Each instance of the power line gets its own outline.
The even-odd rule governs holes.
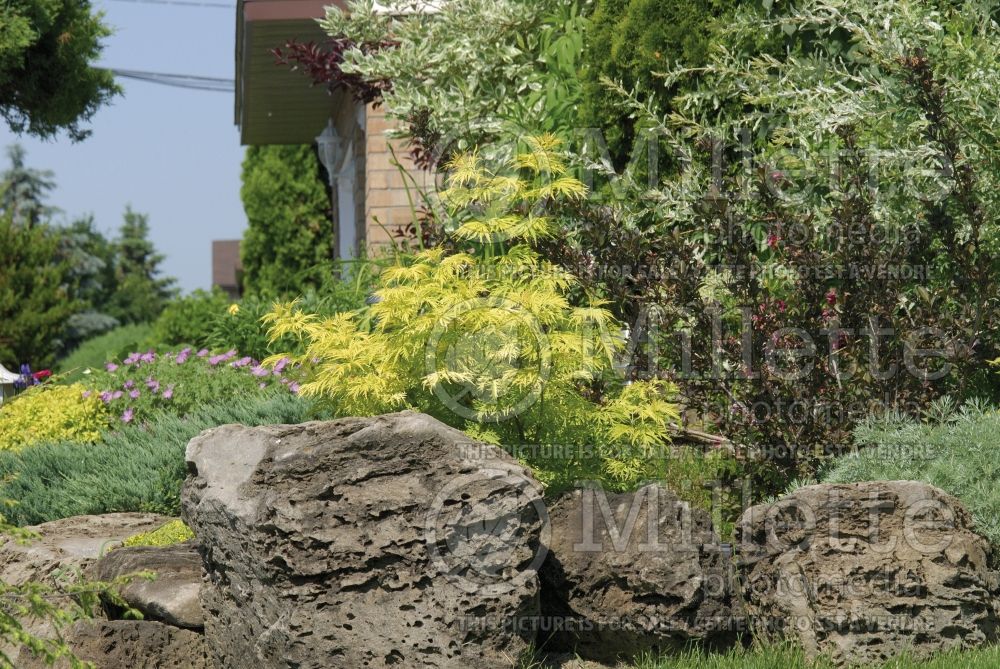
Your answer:
[[[178,6],[223,9],[229,9],[231,10],[236,8],[236,4],[229,4],[213,2],[202,2],[194,0],[111,0],[117,2],[122,2],[135,4],[173,5]]]
[[[233,92],[235,88],[234,80],[225,78],[209,77],[195,75],[175,74],[112,68],[107,68],[116,76],[163,85],[194,90],[201,90],[219,92]]]

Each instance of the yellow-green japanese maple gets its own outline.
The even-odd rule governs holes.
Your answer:
[[[292,357],[308,371],[302,394],[324,399],[339,415],[371,415],[408,408],[426,412],[479,438],[502,444],[536,468],[542,478],[554,482],[606,476],[623,487],[658,474],[660,449],[668,443],[668,425],[678,418],[671,385],[655,381],[626,384],[614,361],[623,346],[622,329],[596,296],[580,296],[575,277],[539,257],[530,243],[556,233],[556,218],[564,205],[587,195],[584,185],[569,175],[552,137],[530,140],[526,150],[492,168],[474,152],[451,162],[447,189],[440,194],[444,214],[453,226],[458,253],[435,248],[402,258],[380,274],[375,304],[364,314],[343,313],[325,319],[302,311],[296,303],[278,305],[266,318],[273,341],[291,335],[303,343],[302,355]]]

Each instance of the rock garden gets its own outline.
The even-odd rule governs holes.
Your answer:
[[[34,528],[42,537],[28,546],[11,543],[0,552],[0,573],[7,584],[65,579],[79,573],[109,584],[138,573],[104,601],[97,616],[63,627],[61,636],[78,657],[109,667],[505,667],[541,662],[597,667],[696,648],[723,654],[754,639],[780,644],[792,640],[810,658],[826,657],[838,664],[882,664],[906,650],[915,659],[997,643],[1000,615],[1000,579],[989,542],[974,531],[971,515],[957,499],[926,483],[899,481],[808,485],[774,503],[750,507],[738,521],[734,544],[722,543],[708,516],[657,483],[617,495],[589,487],[546,500],[532,474],[498,448],[476,441],[428,416],[406,411],[379,417],[252,428],[232,425],[208,430],[189,442],[180,514],[195,538],[155,514],[116,513],[57,520]],[[23,650],[13,655],[17,666],[45,666]],[[55,630],[37,626],[30,631],[42,636]]]
[[[13,150],[0,195],[0,668],[396,669],[991,669],[1000,665],[1000,34],[994,4],[948,0],[809,0],[761,3],[588,0],[457,0],[441,3],[349,1],[330,8],[319,22],[328,42],[271,44],[274,74],[384,117],[389,135],[370,133],[355,150],[385,149],[382,177],[401,179],[393,222],[370,216],[380,235],[345,250],[339,185],[324,150],[344,149],[329,132],[314,146],[253,146],[245,156],[242,196],[248,219],[238,286],[181,295],[161,272],[145,216],[129,209],[113,240],[85,220],[64,225],[45,201],[55,182]],[[52,36],[53,2],[1,10],[0,82],[25,87],[13,45],[41,39],[63,58],[79,38],[105,34],[86,1],[71,28]],[[28,132],[80,131],[75,122],[13,107],[0,91],[4,119]],[[108,77],[85,63],[56,69]]]

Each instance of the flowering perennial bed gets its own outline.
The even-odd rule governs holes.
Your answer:
[[[97,396],[122,423],[131,423],[158,410],[183,415],[197,408],[202,402],[210,403],[222,397],[254,393],[282,385],[290,393],[297,394],[300,386],[295,369],[286,358],[269,368],[249,356],[240,357],[235,348],[215,355],[205,348],[195,352],[189,347],[177,352],[167,352],[161,355],[151,350],[144,353],[134,352],[119,362],[107,362],[104,371],[91,374],[83,397]]]

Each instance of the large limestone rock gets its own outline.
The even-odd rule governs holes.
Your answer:
[[[216,666],[321,669],[377,667],[486,668],[510,666],[533,640],[515,621],[538,613],[537,567],[543,556],[540,544],[544,512],[540,489],[527,472],[496,447],[473,443],[464,435],[423,414],[402,413],[373,418],[254,428],[227,426],[208,431],[191,441],[186,452],[189,474],[182,493],[183,516],[199,539],[208,580],[202,590],[206,640]]]
[[[938,489],[920,482],[873,482],[839,485],[828,484],[805,487],[774,504],[752,507],[743,514],[736,532],[741,549],[740,569],[743,595],[753,629],[760,637],[774,639],[789,638],[803,645],[809,655],[828,654],[843,663],[879,662],[906,650],[920,657],[948,649],[974,647],[998,639],[997,574],[988,567],[990,546],[972,530],[972,518],[959,502]]]
[[[194,632],[173,627],[158,622],[127,620],[110,621],[104,620],[87,620],[76,622],[65,631],[64,638],[68,645],[79,659],[91,662],[99,669],[207,669],[207,662],[204,641],[201,635]],[[40,658],[25,656],[16,666],[20,669],[41,669],[48,666]],[[62,661],[55,666],[61,669],[69,666],[68,662]],[[249,665],[229,665],[233,667],[244,667]]]
[[[20,585],[30,580],[52,582],[81,574],[85,568],[127,538],[136,534],[152,531],[171,519],[154,514],[134,513],[115,513],[109,514],[66,518],[27,528],[40,536],[23,545],[9,539],[0,546],[0,578],[10,584]]]
[[[49,522],[28,528],[40,535],[23,545],[9,538],[0,545],[0,579],[11,585],[22,585],[29,581],[36,581],[58,589],[73,583],[84,577],[86,571],[91,564],[114,547],[119,546],[124,539],[136,534],[152,531],[171,519],[159,515],[139,513],[113,513],[111,514],[72,517]],[[28,619],[25,623],[26,631],[43,638],[54,638],[55,630],[47,619]],[[26,661],[21,657],[28,654],[22,648],[5,645],[0,648],[18,668]],[[54,601],[58,604],[71,604],[57,597]]]
[[[95,580],[110,582],[117,578],[144,572],[152,573],[155,579],[133,578],[118,592],[130,606],[142,612],[146,619],[158,620],[174,626],[199,630],[205,625],[200,603],[200,594],[203,572],[200,554],[192,541],[169,546],[143,546],[118,548],[99,560],[90,570]]]
[[[666,651],[694,641],[717,647],[730,644],[734,638],[733,595],[729,552],[723,550],[707,513],[690,507],[661,486],[649,485],[631,494],[608,494],[595,490],[578,490],[561,497],[549,511],[552,526],[550,550],[541,572],[543,617],[539,626],[540,639],[551,649],[577,653],[583,658],[607,662],[632,658],[642,652]]]

